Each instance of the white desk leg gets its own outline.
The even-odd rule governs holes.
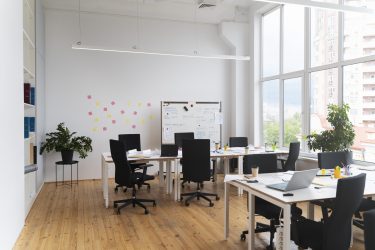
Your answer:
[[[241,175],[243,174],[243,156],[239,156],[238,159],[238,174]],[[238,195],[241,196],[243,195],[243,189],[239,187],[238,190]]]
[[[248,231],[249,232],[248,247],[249,250],[255,250],[255,196],[249,192],[249,197],[248,202],[249,212]]]
[[[172,193],[173,187],[173,181],[172,168],[172,164],[173,160],[168,160],[167,164],[169,164],[170,172],[170,177],[169,188],[169,192]]]
[[[103,195],[105,203],[105,207],[108,208],[109,204],[108,189],[108,165],[103,156],[102,157],[102,183]]]
[[[166,163],[166,179],[167,181],[166,186],[167,184],[166,191],[167,189],[166,193],[169,194],[171,193],[170,186],[171,186],[170,181],[171,183],[171,165],[169,159]]]
[[[291,205],[288,204],[284,206],[283,214],[284,218],[283,217],[284,222],[283,229],[283,249],[290,249],[290,245],[291,227]]]
[[[224,194],[225,205],[224,210],[225,210],[224,227],[224,238],[226,241],[229,236],[229,197],[230,185],[229,183],[225,183],[224,186],[225,191]]]
[[[179,161],[176,158],[174,161],[175,179],[174,194],[175,201],[179,201],[180,199],[180,167]]]
[[[159,161],[159,186],[162,187],[164,186],[164,166],[163,161]]]
[[[311,220],[314,220],[314,203],[313,205],[310,201],[307,206],[307,218]]]
[[[224,157],[225,158],[222,158],[224,162],[224,175],[230,174],[229,173],[229,159]]]

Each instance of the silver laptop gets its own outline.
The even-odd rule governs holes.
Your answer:
[[[306,188],[310,186],[313,180],[317,173],[318,173],[319,169],[310,169],[312,170],[298,171],[294,172],[293,176],[291,177],[290,181],[286,182],[269,185],[267,185],[267,187],[278,190],[283,191],[289,191]]]

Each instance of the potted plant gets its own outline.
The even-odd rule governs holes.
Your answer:
[[[80,155],[78,156],[83,159],[87,157],[88,153],[92,151],[92,147],[91,145],[92,141],[91,138],[84,136],[73,136],[78,132],[72,132],[66,127],[64,123],[59,123],[55,132],[46,133],[46,141],[42,143],[40,150],[41,155],[45,150],[47,153],[52,151],[61,152],[62,160],[64,162],[72,162],[73,158],[73,153],[76,152]]]
[[[307,140],[309,149],[314,151],[318,150],[324,152],[329,152],[346,151],[351,155],[350,147],[354,144],[355,132],[353,126],[348,117],[349,105],[345,104],[341,107],[337,105],[331,104],[328,107],[328,112],[327,119],[330,124],[332,128],[321,132],[320,134],[314,133],[307,136]]]

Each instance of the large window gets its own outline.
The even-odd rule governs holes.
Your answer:
[[[262,15],[262,36],[261,40],[262,54],[261,60],[262,66],[261,82],[263,94],[263,110],[262,114],[263,128],[263,142],[277,142],[286,148],[291,141],[302,141],[302,151],[308,152],[307,143],[303,140],[304,136],[313,132],[319,132],[331,128],[327,118],[327,105],[348,103],[350,107],[349,117],[354,127],[356,134],[355,143],[351,149],[354,153],[354,159],[375,162],[375,16],[348,12],[344,13],[326,9],[306,8],[290,5],[281,5]],[[313,0],[316,1],[364,7],[375,8],[375,0]]]
[[[263,71],[263,75],[266,76],[274,75],[279,73],[280,44],[280,9],[276,9],[266,15],[263,19],[263,27],[262,31],[263,39],[262,37],[263,45],[262,43]]]

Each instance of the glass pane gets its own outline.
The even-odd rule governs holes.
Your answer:
[[[344,81],[343,86],[344,102],[350,105],[350,110],[349,117],[354,126],[356,136],[354,144],[352,148],[354,160],[355,159],[375,162],[375,61],[365,63],[352,65],[344,67]]]
[[[264,82],[263,85],[263,134],[265,143],[271,143],[279,141],[279,80],[273,80],[272,81]]]
[[[361,14],[350,12],[344,12],[344,59],[351,59],[375,54],[375,15],[371,15]],[[344,3],[352,6],[374,8],[375,10],[375,0],[360,0],[362,1],[354,0],[349,1],[347,0]]]
[[[283,34],[284,42],[284,49],[283,53],[284,57],[283,72],[290,72],[304,69],[304,8],[299,6],[293,5],[284,5],[284,23],[283,21],[284,28],[284,36]]]
[[[327,108],[328,104],[338,104],[338,72],[337,68],[321,71],[311,73],[311,87],[310,110],[310,132],[316,132],[318,133],[331,127],[326,119],[327,115]]]
[[[301,141],[302,127],[302,120],[301,116],[302,106],[302,78],[296,78],[294,79],[284,80],[284,146],[288,147],[291,142]]]
[[[262,49],[263,61],[262,59],[263,65],[262,63],[263,71],[263,76],[268,76],[275,75],[279,73],[280,48],[280,8],[267,14],[263,18],[262,40],[263,42]]]
[[[334,63],[338,61],[338,12],[334,11],[312,8],[311,11],[311,66],[319,66]]]

